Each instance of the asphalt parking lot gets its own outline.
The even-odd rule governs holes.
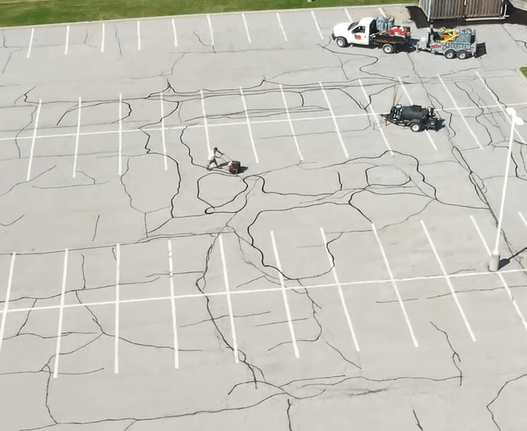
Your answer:
[[[329,9],[214,15],[3,29],[0,51],[0,415],[1,431],[39,430],[158,431],[170,429],[273,430],[524,430],[527,395],[527,278],[526,125],[516,128],[500,248],[504,264],[498,273],[488,272],[489,255],[494,246],[511,123],[504,109],[512,107],[526,117],[527,83],[516,69],[527,64],[525,26],[508,24],[478,25],[478,38],[486,43],[487,55],[462,61],[414,52],[389,55],[371,48],[338,48],[329,37],[335,23],[380,14],[378,8]],[[416,133],[378,120],[396,102],[434,106],[446,125],[441,131]],[[215,146],[246,167],[239,176],[206,168],[208,151]],[[410,17],[403,5],[383,8],[400,23]],[[412,26],[416,38],[425,32]]]

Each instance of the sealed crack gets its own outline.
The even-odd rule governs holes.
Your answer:
[[[490,412],[492,421],[498,430],[499,431],[502,429],[497,422],[493,410],[491,410],[491,406],[497,401],[507,387],[508,386],[518,381],[527,377],[527,374],[523,374],[519,376],[514,378],[507,381],[501,386],[496,395],[491,401],[487,404],[486,409]]]
[[[461,363],[461,358],[457,352],[454,349],[451,343],[448,335],[446,331],[442,330],[436,326],[433,322],[430,322],[433,327],[444,335],[449,346],[452,352],[452,361],[455,367],[458,371],[459,373],[459,386],[462,386],[463,382],[463,373],[458,364]]]
[[[412,411],[416,422],[416,426],[417,426],[419,430],[424,431],[423,427],[422,426],[415,410],[414,408]]]
[[[292,403],[290,399],[287,399],[287,408],[286,412],[288,421],[288,429],[289,431],[293,431],[292,425],[291,412],[290,412],[292,405]]]

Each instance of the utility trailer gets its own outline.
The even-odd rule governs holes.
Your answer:
[[[388,122],[405,127],[409,127],[414,132],[418,132],[424,130],[440,130],[443,120],[436,116],[433,107],[424,108],[418,105],[405,106],[398,104],[393,106],[388,114],[380,114],[383,119]]]
[[[402,46],[409,44],[410,40],[410,28],[395,26],[393,18],[379,16],[378,18],[369,17],[363,18],[357,22],[348,22],[337,24],[334,28],[332,34],[332,38],[339,47],[345,47],[351,45],[358,45],[378,47],[382,48],[385,53],[390,54],[395,52]]]
[[[435,54],[442,54],[448,59],[452,59],[456,57],[460,59],[466,59],[472,56],[477,56],[478,44],[476,37],[476,31],[470,28],[460,29],[447,29],[438,31],[430,27],[427,36],[423,38],[418,42],[417,47],[418,51],[426,51]]]

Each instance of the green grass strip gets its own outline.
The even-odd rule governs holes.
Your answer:
[[[345,6],[360,6],[402,3],[415,4],[417,1],[395,0],[315,0],[311,2],[304,0],[0,0],[0,27],[30,25],[104,20],[189,14],[286,9]]]

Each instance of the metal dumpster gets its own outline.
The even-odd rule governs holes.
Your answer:
[[[423,11],[429,21],[437,20],[458,19],[488,19],[501,17],[505,15],[506,11],[506,0],[419,0],[419,6]]]

